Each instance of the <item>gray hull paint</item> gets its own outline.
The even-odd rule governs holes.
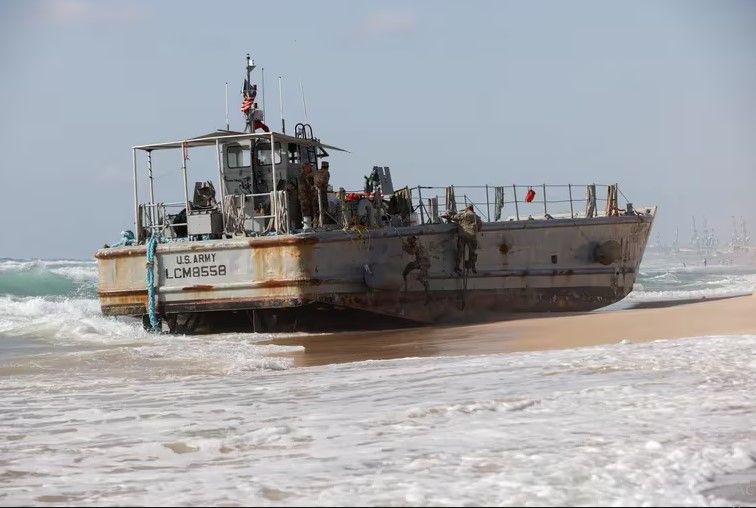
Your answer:
[[[479,237],[477,274],[469,274],[466,281],[454,273],[456,226],[447,224],[351,231],[341,230],[304,234],[160,244],[157,249],[155,271],[158,311],[163,314],[259,309],[291,309],[316,305],[325,310],[360,309],[377,318],[388,316],[424,323],[485,320],[519,312],[586,311],[612,304],[624,298],[632,289],[653,222],[653,215],[485,223]],[[96,255],[99,267],[98,295],[104,315],[141,315],[147,313],[145,246],[102,249]],[[410,235],[416,235],[426,249],[431,263],[428,272],[428,295],[419,279],[417,270],[410,273],[405,287],[401,272],[415,258],[402,250],[402,244]],[[597,256],[597,248],[614,240],[620,249],[610,260]]]

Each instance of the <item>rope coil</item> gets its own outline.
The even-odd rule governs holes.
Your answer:
[[[153,332],[161,332],[161,324],[156,312],[156,302],[154,280],[155,252],[157,244],[159,240],[159,233],[153,232],[146,249],[146,255],[147,259],[146,266],[146,278],[148,297],[148,315]]]

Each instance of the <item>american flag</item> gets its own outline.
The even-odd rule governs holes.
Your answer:
[[[257,85],[250,85],[246,78],[245,80],[242,91],[244,99],[240,108],[242,112],[246,112],[253,106],[257,93]]]

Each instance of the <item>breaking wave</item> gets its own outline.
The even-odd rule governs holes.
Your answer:
[[[98,276],[96,262],[83,260],[22,260],[0,259],[0,295],[24,297],[53,296],[62,296],[84,298],[95,298],[96,286]]]

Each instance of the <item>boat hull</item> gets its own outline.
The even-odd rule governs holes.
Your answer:
[[[485,223],[478,237],[477,272],[461,276],[454,273],[457,238],[455,225],[445,224],[349,231],[333,231],[302,234],[159,244],[155,254],[154,276],[157,312],[164,316],[173,314],[257,311],[284,316],[291,309],[294,315],[319,314],[326,330],[331,317],[352,310],[360,316],[355,326],[403,320],[413,323],[435,323],[505,319],[514,312],[589,311],[617,302],[631,292],[653,222],[653,215]],[[98,297],[104,314],[139,316],[147,313],[146,246],[101,249],[96,255],[99,269]],[[401,274],[416,258],[402,248],[412,235],[423,245],[428,267],[425,278],[418,269],[409,271],[406,282]],[[291,315],[282,319],[292,321]]]

